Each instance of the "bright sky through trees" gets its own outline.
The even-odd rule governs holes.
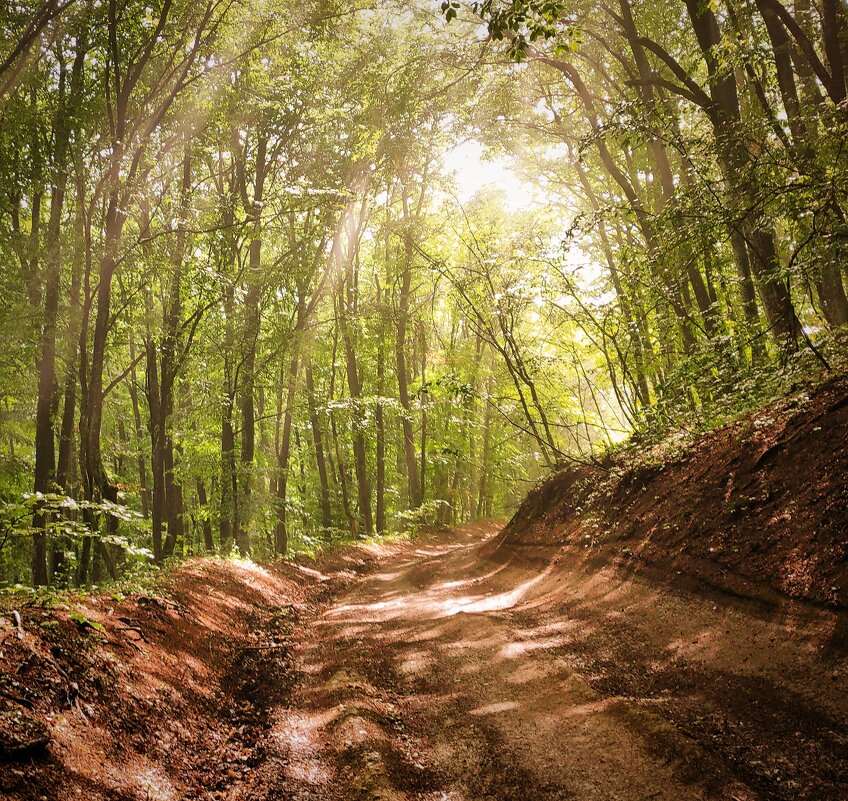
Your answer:
[[[214,551],[264,557],[334,539],[507,514],[530,481],[573,461],[593,459],[634,431],[643,437],[713,426],[801,376],[840,364],[848,312],[846,285],[848,30],[844,5],[834,0],[679,1],[675,0],[430,2],[378,0],[364,9],[340,0],[24,0],[0,9],[0,579],[86,583],[173,555]]]
[[[494,186],[503,191],[509,209],[513,211],[530,208],[544,202],[544,197],[540,197],[539,187],[519,176],[514,167],[512,159],[502,156],[486,156],[484,146],[477,140],[468,140],[447,151],[443,163],[446,174],[455,176],[457,188],[456,198],[463,204],[471,200],[482,188]]]

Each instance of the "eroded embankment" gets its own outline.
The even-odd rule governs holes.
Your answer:
[[[525,546],[567,544],[618,552],[619,562],[640,570],[653,564],[664,578],[680,573],[743,595],[770,587],[790,597],[838,608],[848,608],[848,380],[839,378],[809,394],[802,394],[746,417],[732,425],[704,435],[685,445],[668,442],[651,450],[629,451],[601,465],[567,469],[531,491],[502,535],[502,541]]]
[[[126,799],[155,801],[241,797],[240,789],[269,758],[268,732],[273,710],[286,702],[295,674],[290,653],[290,635],[301,617],[310,613],[335,592],[358,577],[372,559],[366,549],[338,549],[317,563],[283,564],[267,569],[253,564],[200,560],[181,567],[155,594],[102,595],[26,604],[0,611],[0,798],[20,801]]]

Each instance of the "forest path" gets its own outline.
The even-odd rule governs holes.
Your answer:
[[[789,602],[769,609],[759,602],[659,588],[640,576],[621,578],[604,569],[585,570],[554,548],[528,556],[523,548],[492,559],[495,527],[469,526],[439,539],[407,544],[336,599],[297,635],[294,653],[302,678],[289,708],[281,712],[271,733],[280,750],[269,799],[283,790],[294,799],[426,799],[452,801],[479,799],[576,799],[580,801],[835,799],[846,795],[846,665],[844,647],[833,648],[846,619],[831,612]]]

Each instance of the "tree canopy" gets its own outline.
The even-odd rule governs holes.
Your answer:
[[[524,2],[273,0],[24,0],[0,9],[0,434],[0,583],[96,583],[175,556],[214,552],[264,558],[327,541],[507,514],[539,475],[574,460],[589,460],[627,438],[709,427],[806,374],[842,369],[848,306],[846,264],[848,21],[840,0]]]

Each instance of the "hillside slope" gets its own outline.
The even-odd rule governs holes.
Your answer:
[[[635,569],[655,567],[666,576],[688,575],[730,591],[751,594],[768,587],[788,596],[838,608],[848,605],[848,379],[838,378],[808,394],[799,395],[701,437],[689,445],[667,443],[648,451],[626,452],[600,465],[567,468],[531,491],[499,539],[498,544],[571,545],[602,550],[618,549],[620,562]]]

